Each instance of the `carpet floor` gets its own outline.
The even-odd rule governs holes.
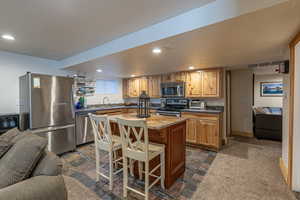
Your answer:
[[[199,185],[197,190],[194,194],[193,199],[202,200],[283,200],[295,200],[296,198],[294,193],[290,191],[285,183],[280,171],[279,164],[279,158],[281,155],[281,143],[270,141],[252,139],[236,138],[229,141],[229,143],[217,156],[203,180]]]
[[[168,190],[163,191],[158,187],[154,187],[150,193],[150,199],[155,200],[169,200],[173,199],[184,200],[274,200],[296,200],[295,194],[288,189],[281,175],[278,163],[281,155],[281,143],[269,141],[252,139],[238,138],[232,138],[229,143],[218,153],[192,148],[187,148],[186,155],[187,162],[185,174]],[[122,199],[122,172],[115,180],[114,190],[111,193],[108,189],[108,181],[102,179],[100,182],[96,183],[94,145],[92,144],[82,146],[75,152],[63,155],[65,180],[69,195],[69,200],[83,200],[81,199],[94,200],[104,199],[115,200]],[[138,180],[131,178],[130,181],[136,187],[143,188],[143,184]],[[131,192],[130,191],[128,199],[143,199],[142,197]],[[105,164],[101,170],[107,171],[109,165]]]

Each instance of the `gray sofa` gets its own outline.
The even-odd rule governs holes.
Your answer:
[[[58,157],[52,153],[46,151],[47,142],[45,139],[35,135],[28,131],[26,132],[20,132],[16,129],[13,129],[0,136],[0,200],[68,200],[67,190],[62,175],[62,163]]]

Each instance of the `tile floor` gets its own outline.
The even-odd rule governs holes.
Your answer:
[[[108,181],[102,178],[98,183],[96,182],[95,163],[95,153],[94,144],[88,144],[80,147],[75,152],[64,154],[62,157],[64,164],[64,175],[69,176],[76,179],[92,192],[96,194],[101,199],[122,199],[122,172],[115,179],[113,192],[108,191]],[[216,156],[215,152],[192,148],[186,148],[186,170],[184,176],[177,180],[173,186],[167,190],[163,190],[158,186],[153,187],[150,192],[150,200],[159,200],[180,199],[185,200],[191,198],[199,185]],[[101,152],[102,159],[101,160],[104,164],[101,169],[106,173],[108,172],[108,160],[105,152]],[[143,188],[143,182],[131,177],[129,181],[131,185],[140,189],[141,191]],[[144,199],[136,193],[130,192],[129,191],[128,195],[128,199]]]

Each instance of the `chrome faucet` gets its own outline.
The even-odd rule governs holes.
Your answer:
[[[105,104],[105,100],[109,101],[108,102],[107,104],[110,104],[110,100],[109,97],[105,96],[103,99],[103,100],[102,104]]]

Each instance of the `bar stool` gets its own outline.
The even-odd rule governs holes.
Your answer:
[[[123,160],[123,167],[126,169],[127,167],[127,158],[133,159],[138,161],[139,175],[140,180],[143,172],[145,175],[145,189],[144,193],[137,190],[128,186],[128,169],[123,171],[123,197],[127,198],[128,189],[141,195],[147,200],[149,199],[149,189],[154,185],[160,180],[162,189],[164,189],[165,171],[165,145],[149,143],[148,132],[148,128],[145,120],[129,120],[118,118],[117,119],[121,135],[122,142]],[[158,156],[160,156],[160,163],[156,166],[149,172],[149,161]],[[157,178],[149,185],[149,176]],[[160,176],[153,175],[153,173],[160,168]],[[143,161],[145,164],[145,171],[142,171],[142,165]]]
[[[109,180],[109,190],[112,190],[113,186],[113,175],[117,174],[123,170],[123,168],[120,169],[114,172],[114,165],[116,169],[118,165],[118,164],[122,165],[121,161],[123,158],[121,157],[117,160],[116,151],[122,149],[121,137],[113,135],[112,136],[110,124],[107,115],[94,115],[90,113],[89,112],[89,116],[93,129],[93,130],[95,141],[96,163],[96,167],[97,181],[99,181],[101,176]],[[109,153],[109,176],[106,175],[100,172],[100,150],[103,150]]]

